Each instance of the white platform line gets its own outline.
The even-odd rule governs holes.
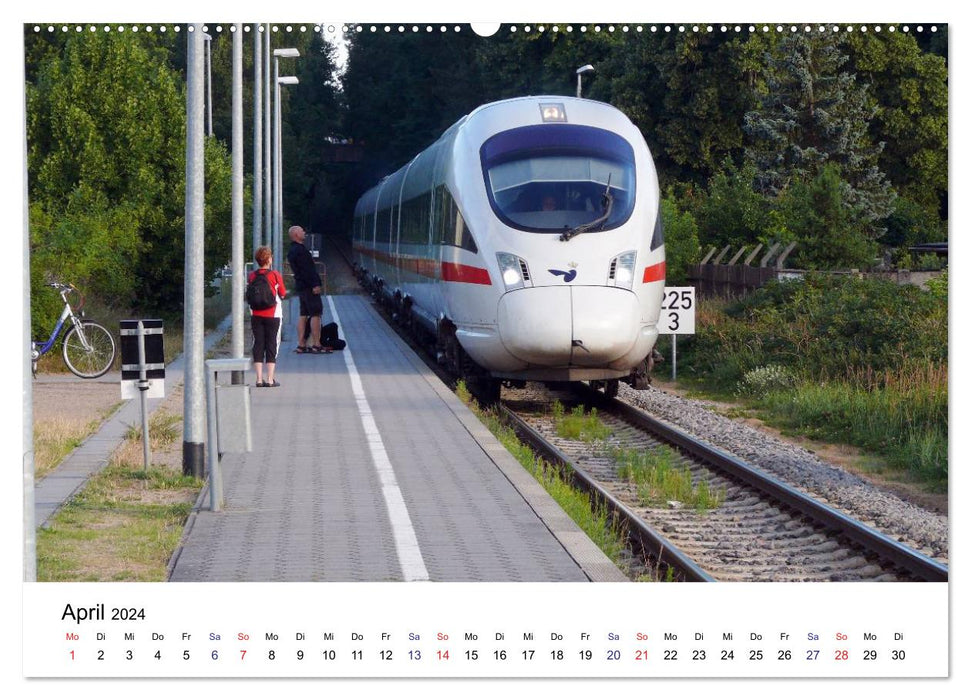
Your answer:
[[[395,476],[394,470],[386,451],[382,439],[365,394],[364,389],[350,350],[348,345],[342,352],[349,374],[354,395],[361,418],[371,455],[381,483],[383,495],[391,524],[397,552],[404,579],[408,581],[428,581],[429,577],[409,514]],[[328,296],[328,302],[334,322],[340,327],[341,323],[332,297]]]

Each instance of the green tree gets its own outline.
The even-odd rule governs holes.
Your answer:
[[[285,195],[285,213],[294,222],[300,222],[311,231],[327,231],[342,230],[341,223],[349,224],[353,205],[339,197],[338,192],[342,190],[349,166],[326,161],[328,144],[342,137],[343,111],[342,96],[334,76],[336,68],[336,50],[317,33],[309,33],[300,47],[301,57],[295,62],[294,69],[301,83],[287,89],[287,118],[284,133],[284,163],[287,168]]]
[[[918,203],[908,198],[900,197],[896,201],[893,213],[887,218],[886,223],[887,233],[880,239],[880,243],[893,247],[906,247],[924,243],[939,241],[946,237],[941,230],[939,221],[936,216],[929,215],[925,208]]]
[[[666,278],[669,285],[686,284],[688,277],[689,266],[699,261],[700,251],[697,226],[691,212],[682,211],[672,191],[669,190],[667,196],[662,199],[661,204],[662,222],[664,229],[666,264]]]
[[[876,247],[854,223],[846,201],[850,188],[840,176],[839,168],[832,164],[825,164],[817,176],[808,182],[800,180],[791,185],[779,204],[789,227],[799,244],[794,255],[795,266],[818,270],[831,270],[868,267],[872,262]]]
[[[31,271],[33,295],[40,299],[45,279],[52,276],[75,283],[110,305],[172,315],[182,307],[183,285],[185,153],[185,89],[179,75],[169,67],[170,50],[157,35],[99,32],[68,37],[59,51],[46,53],[27,88],[28,156],[31,211]],[[212,138],[207,145],[207,268],[211,273],[228,258],[229,166],[225,151]],[[42,308],[38,308],[38,325],[50,323]]]
[[[747,245],[777,237],[777,233],[770,230],[769,201],[752,188],[757,174],[753,163],[746,163],[741,167],[737,167],[730,158],[726,157],[720,170],[709,180],[707,195],[701,199],[695,210],[700,236],[704,243],[720,247],[729,244],[733,246]]]
[[[870,85],[868,97],[875,110],[870,129],[873,140],[893,145],[880,153],[879,164],[900,194],[921,205],[930,218],[939,219],[941,209],[945,206],[948,181],[948,78],[946,61],[943,57],[922,51],[914,34],[900,32],[879,34],[855,33],[846,40],[850,68]]]
[[[883,144],[873,144],[868,137],[868,127],[876,109],[867,98],[867,88],[843,68],[847,58],[843,51],[841,35],[827,33],[810,37],[799,35],[787,37],[766,55],[768,91],[759,108],[745,115],[745,129],[751,141],[745,155],[759,170],[757,186],[769,196],[777,196],[794,182],[813,180],[827,164],[837,164],[848,187],[844,188],[842,203],[852,211],[852,220],[873,239],[883,232],[877,223],[891,213],[895,193],[877,164]]]
[[[745,114],[757,106],[756,95],[744,74],[744,54],[742,50],[745,40],[728,33],[681,32],[663,35],[657,48],[656,61],[664,83],[663,98],[663,115],[658,127],[658,139],[667,156],[678,166],[677,177],[704,180],[711,176],[727,156],[741,156],[743,147],[742,125]]]
[[[344,93],[347,107],[346,136],[366,145],[367,162],[362,165],[362,178],[366,188],[405,163],[414,155],[428,146],[458,119],[490,98],[482,89],[478,63],[475,59],[475,43],[481,39],[469,31],[458,33],[393,33],[386,35],[363,32],[352,35],[344,84]]]

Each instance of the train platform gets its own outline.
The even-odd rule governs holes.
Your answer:
[[[170,565],[171,582],[270,581],[416,581],[541,582],[620,581],[627,580],[468,409],[385,323],[364,295],[327,296],[324,321],[337,321],[348,348],[328,355],[295,354],[295,328],[286,329],[277,366],[278,388],[251,388],[253,452],[222,456],[225,508],[219,512],[208,511],[208,492],[202,493],[187,524],[183,540]]]

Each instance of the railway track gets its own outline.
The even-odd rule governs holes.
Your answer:
[[[606,443],[614,450],[653,451],[663,444],[678,452],[678,469],[687,469],[694,484],[706,481],[710,492],[722,496],[718,505],[702,510],[674,502],[645,502],[628,479],[619,476],[616,455],[607,455],[603,446],[557,437],[548,399],[537,401],[522,390],[505,390],[500,412],[524,441],[549,462],[568,466],[578,484],[614,512],[625,525],[632,548],[652,563],[645,567],[661,574],[668,566],[681,581],[947,581],[947,566],[910,548],[749,465],[649,416],[635,407],[586,388],[580,395],[560,394],[564,401],[596,407],[612,435]],[[444,381],[453,386],[455,381],[412,339],[407,340]],[[344,263],[351,267],[346,251],[334,245]]]
[[[694,581],[947,581],[948,567],[854,520],[782,482],[623,403],[593,391],[584,391],[579,399],[598,410],[601,419],[612,435],[600,445],[558,437],[548,402],[526,399],[521,392],[507,392],[502,411],[521,437],[549,461],[570,466],[580,484],[613,509],[624,520],[633,544],[654,560],[673,569],[679,579]],[[665,499],[646,499],[623,473],[618,456],[624,449],[648,454],[663,445],[677,453],[676,470],[687,469],[693,484],[707,483],[708,492],[720,496],[720,503],[703,509]]]

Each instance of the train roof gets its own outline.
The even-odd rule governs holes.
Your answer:
[[[457,120],[432,143],[395,171],[383,177],[368,190],[359,200],[355,209],[355,215],[361,210],[373,206],[374,199],[378,198],[380,187],[391,178],[400,178],[414,164],[424,168],[430,164],[418,162],[434,157],[429,151],[437,150],[453,140],[458,132],[468,126],[474,131],[479,131],[474,127],[482,120],[488,121],[489,113],[498,109],[516,107],[524,103],[535,105],[546,103],[562,105],[568,116],[579,107],[584,112],[589,109],[600,111],[604,109],[609,110],[617,120],[614,125],[631,129],[639,134],[637,128],[623,112],[609,103],[563,95],[531,95],[505,99],[481,105]]]
[[[578,98],[573,96],[555,95],[528,95],[491,102],[481,105],[473,110],[467,115],[463,119],[470,117],[481,111],[500,106],[513,104],[521,102],[561,102],[581,103],[599,105],[609,108],[622,114],[620,110],[608,103],[584,98]]]

